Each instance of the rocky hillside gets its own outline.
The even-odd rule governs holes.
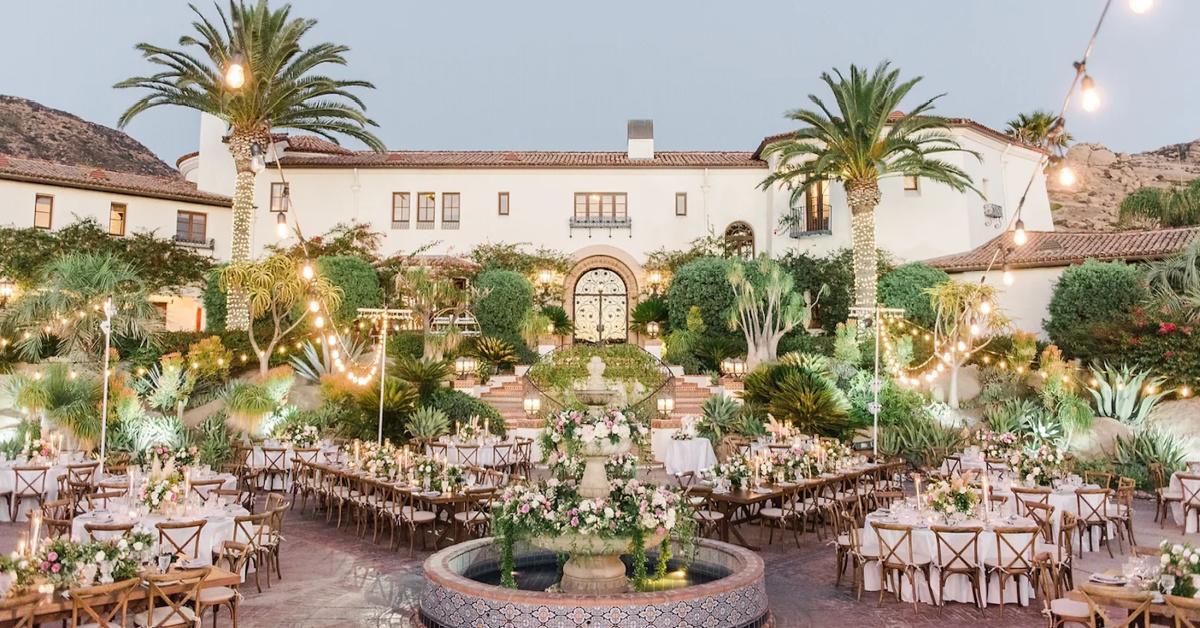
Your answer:
[[[1126,195],[1143,186],[1167,187],[1173,184],[1185,183],[1200,176],[1200,139],[1187,143],[1167,146],[1155,150],[1132,154],[1116,153],[1099,144],[1076,144],[1069,149],[1066,157],[1077,176],[1078,182],[1070,189],[1059,186],[1055,176],[1048,177],[1049,199],[1058,209],[1054,212],[1055,224],[1060,229],[1083,230],[1115,230],[1119,204]]]
[[[123,132],[84,120],[72,114],[47,107],[26,99],[12,96],[0,95],[0,153],[22,157],[43,159],[60,163],[92,166],[108,170],[150,175],[173,175],[176,171],[157,157],[146,147]]]

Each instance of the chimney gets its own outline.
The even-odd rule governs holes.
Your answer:
[[[653,125],[653,121],[648,119],[635,120],[628,120],[627,127],[627,158],[632,159],[654,159]]]

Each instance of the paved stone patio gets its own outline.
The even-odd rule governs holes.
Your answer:
[[[293,627],[407,626],[423,586],[421,563],[429,553],[418,549],[410,559],[406,549],[396,552],[372,543],[370,537],[358,539],[351,530],[338,530],[310,511],[304,515],[292,512],[286,521],[282,568],[284,580],[257,594],[252,581],[242,587],[246,596],[239,615],[240,627]],[[839,589],[834,587],[833,551],[811,534],[802,537],[802,547],[798,550],[789,535],[781,539],[777,533],[775,543],[761,552],[766,564],[768,595],[777,626],[785,628],[877,626],[891,628],[946,626],[1011,627],[1045,625],[1040,613],[1040,599],[1026,609],[1011,604],[1002,612],[993,605],[982,613],[967,604],[951,604],[942,609],[923,604],[915,614],[911,604],[899,603],[887,595],[880,607],[877,594],[866,593],[860,603],[846,582]],[[1153,503],[1140,500],[1137,505],[1138,542],[1150,546],[1167,537],[1173,540],[1184,538],[1179,528],[1170,523],[1164,531],[1153,520]],[[1077,561],[1077,582],[1095,571],[1119,567],[1127,559],[1114,549],[1116,557],[1110,560],[1106,551],[1087,553],[1082,561]],[[0,523],[0,549],[10,551],[24,525]],[[757,543],[757,528],[750,527],[746,538]],[[221,612],[218,625],[230,626],[228,614]],[[211,616],[205,616],[205,626],[211,626]]]

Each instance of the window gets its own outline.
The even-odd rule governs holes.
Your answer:
[[[830,230],[830,217],[829,190],[828,182],[821,182],[807,188],[805,196],[805,218],[802,231],[811,232],[826,232]]]
[[[576,193],[574,215],[576,221],[605,222],[623,222],[627,217],[626,193]]]
[[[124,236],[126,232],[126,227],[127,205],[118,203],[111,203],[110,208],[109,229],[108,231],[110,235],[119,236]]]
[[[418,193],[418,203],[416,220],[420,228],[422,222],[426,224],[425,228],[429,228],[435,220],[436,195],[431,192]]]
[[[498,214],[504,216],[509,215],[510,211],[509,203],[510,199],[508,192],[498,192]]]
[[[755,244],[753,230],[747,223],[739,221],[730,224],[724,232],[725,248],[729,255],[746,259],[752,259],[755,254]]]
[[[271,197],[270,212],[285,212],[290,210],[290,192],[288,183],[274,182],[271,185]]]
[[[392,215],[391,220],[393,229],[399,228],[404,229],[408,228],[410,221],[410,197],[408,192],[394,192],[392,195]]]
[[[919,191],[919,177],[914,175],[905,175],[903,178],[903,189],[906,191]]]
[[[687,216],[687,193],[682,192],[680,193],[676,193],[675,198],[675,216]]]
[[[205,243],[207,239],[206,226],[207,214],[187,211],[179,211],[177,214],[177,225],[176,240],[189,243]]]
[[[48,230],[52,228],[53,200],[53,196],[38,194],[35,200],[35,208],[34,225],[36,228]]]
[[[442,198],[442,228],[457,228],[460,218],[460,193],[443,193]]]

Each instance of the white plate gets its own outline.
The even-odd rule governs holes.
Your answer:
[[[769,488],[764,487],[754,488],[753,491],[758,494],[769,494],[775,492],[775,491]]]

